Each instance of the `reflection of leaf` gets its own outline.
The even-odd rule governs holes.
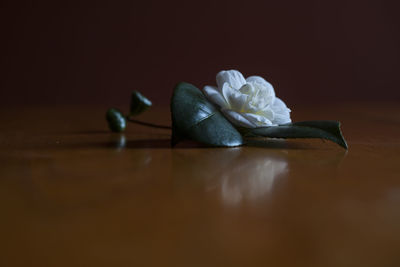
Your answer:
[[[207,100],[199,89],[190,84],[181,82],[175,87],[171,102],[172,128],[172,137],[171,144],[173,145],[177,144],[180,140],[189,139],[203,143],[212,146],[226,146],[230,147],[234,146],[238,146],[242,144],[242,138],[240,134],[225,118],[216,108],[216,107]]]
[[[129,115],[133,116],[142,113],[148,109],[152,104],[152,102],[140,93],[137,91],[133,91],[131,96],[130,109],[130,113]]]
[[[176,149],[172,150],[172,165],[174,181],[180,186],[187,186],[195,188],[205,187],[208,188],[218,186],[221,177],[233,167],[236,158],[242,154],[241,147],[233,147],[235,148],[217,149],[212,148],[192,149]]]
[[[246,135],[251,136],[259,136],[277,138],[320,138],[329,140],[334,142],[338,144],[346,149],[348,148],[347,144],[341,132],[340,127],[340,122],[336,121],[302,121],[304,122],[299,122],[269,127],[263,127],[245,130]]]

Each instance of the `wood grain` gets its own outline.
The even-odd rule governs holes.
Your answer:
[[[338,119],[343,123],[343,132],[349,144],[348,152],[334,144],[317,140],[272,140],[263,147],[257,146],[233,148],[207,148],[187,141],[172,150],[169,145],[170,132],[129,124],[126,134],[113,134],[107,130],[104,115],[106,109],[102,107],[69,107],[3,108],[0,112],[0,237],[0,266],[326,266],[400,266],[400,108],[395,105],[348,104],[340,106],[318,107],[306,107],[293,111],[293,120]],[[165,108],[154,108],[139,118],[155,123],[170,124],[169,111]]]

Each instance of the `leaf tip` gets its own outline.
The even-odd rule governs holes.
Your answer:
[[[341,142],[339,143],[337,143],[345,149],[348,150],[348,146],[347,142],[344,137],[342,132],[341,127],[342,125],[340,121],[338,121],[338,128],[340,139]]]

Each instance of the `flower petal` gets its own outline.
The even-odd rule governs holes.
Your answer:
[[[247,83],[243,85],[239,90],[242,94],[251,95],[253,95],[255,91],[254,87],[251,83]]]
[[[263,116],[251,113],[241,113],[242,116],[247,119],[258,127],[273,126],[273,123],[267,118]]]
[[[274,111],[274,118],[273,123],[276,124],[281,125],[279,124],[291,123],[290,114],[291,111],[281,99],[277,98],[276,97],[272,106],[272,110]]]
[[[223,109],[221,110],[227,119],[235,125],[247,128],[255,128],[256,126],[256,125],[245,118],[239,113],[229,109]]]
[[[224,107],[228,107],[228,103],[225,100],[222,94],[218,91],[216,87],[212,86],[205,86],[203,89],[203,91],[206,97],[213,103],[217,105],[222,108]]]
[[[222,93],[224,97],[230,108],[236,111],[241,111],[247,102],[248,96],[239,92],[231,87],[228,83],[225,83],[222,87]]]
[[[253,84],[257,84],[257,83],[262,85],[262,86],[266,87],[273,92],[272,93],[273,97],[275,97],[275,92],[273,86],[263,78],[259,76],[251,76],[247,78],[246,77],[246,82],[249,83]]]
[[[291,111],[286,105],[280,98],[276,97],[272,106],[272,107],[275,112],[280,111],[286,111],[290,112]]]
[[[271,107],[266,107],[268,108],[264,108],[264,109],[257,112],[256,113],[257,115],[261,115],[261,116],[265,117],[272,122],[273,122],[275,115],[275,113]]]
[[[222,71],[217,74],[216,79],[217,85],[220,90],[224,84],[224,83],[228,83],[233,89],[239,90],[246,82],[246,81],[243,76],[239,71],[235,70],[230,70],[226,71]]]

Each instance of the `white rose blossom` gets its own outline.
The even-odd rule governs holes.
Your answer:
[[[247,128],[252,128],[270,126],[275,126],[291,122],[290,115],[290,110],[283,101],[275,96],[275,92],[273,86],[263,78],[258,76],[252,76],[245,79],[239,71],[236,70],[220,71],[216,77],[217,87],[211,86],[205,86],[203,90],[206,97],[220,108],[222,112],[234,125]]]

